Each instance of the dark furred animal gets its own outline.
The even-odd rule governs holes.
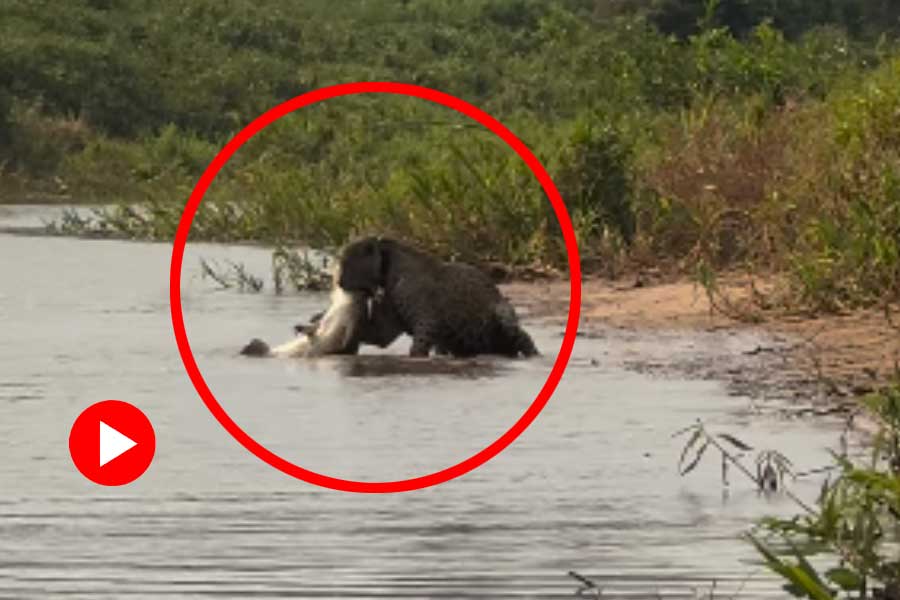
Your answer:
[[[370,296],[382,289],[386,301],[392,305],[404,330],[413,336],[410,356],[427,356],[432,349],[459,357],[468,357],[480,354],[498,354],[512,357],[538,355],[537,350],[531,338],[521,327],[513,308],[486,274],[471,265],[445,262],[395,240],[370,237],[349,244],[342,252],[338,285],[349,292],[364,292]]]

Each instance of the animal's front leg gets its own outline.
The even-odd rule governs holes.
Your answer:
[[[407,330],[390,301],[381,292],[367,300],[367,315],[361,327],[360,341],[364,343],[373,344],[381,348],[386,348]]]
[[[428,357],[433,345],[432,339],[430,335],[423,331],[424,332],[414,332],[413,337],[413,342],[409,353],[411,357]]]

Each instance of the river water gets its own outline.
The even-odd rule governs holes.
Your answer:
[[[718,430],[736,433],[755,445],[782,450],[802,470],[827,463],[827,448],[836,446],[840,424],[827,421],[790,421],[749,410],[747,399],[730,396],[720,383],[656,378],[623,369],[613,338],[579,338],[564,380],[542,414],[512,446],[478,470],[440,486],[402,494],[358,495],[317,488],[276,471],[239,446],[208,413],[183,370],[172,333],[168,301],[169,245],[0,234],[0,440],[0,598],[285,597],[403,597],[536,598],[573,597],[578,584],[566,574],[573,569],[599,583],[606,597],[688,597],[716,586],[717,593],[752,598],[779,595],[779,585],[753,562],[754,552],[737,536],[762,515],[795,512],[787,498],[761,497],[735,473],[728,493],[723,493],[718,462],[711,460],[683,479],[675,470],[682,442],[670,434],[699,418]],[[259,248],[190,244],[184,263],[183,291],[186,328],[201,372],[222,405],[241,427],[274,452],[309,469],[339,477],[378,480],[414,477],[455,464],[492,442],[520,416],[544,382],[562,338],[559,327],[525,319],[545,357],[531,361],[482,360],[475,366],[412,366],[402,358],[410,341],[402,339],[379,356],[334,357],[317,360],[246,359],[236,352],[251,337],[283,342],[293,323],[325,307],[326,294],[280,296],[223,290],[200,276],[200,258],[233,259],[259,275],[268,273],[269,255]],[[131,402],[147,413],[157,432],[157,455],[148,472],[131,485],[108,489],[88,482],[72,466],[67,447],[68,431],[80,410],[110,397]],[[48,214],[45,209],[0,207],[0,222],[26,228]],[[793,486],[802,497],[813,498],[820,482],[812,479]]]

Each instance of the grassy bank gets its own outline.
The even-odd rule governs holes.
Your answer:
[[[423,0],[288,4],[277,0],[143,4],[130,0],[80,0],[46,10],[23,0],[13,0],[0,9],[0,192],[5,201],[46,198],[117,204],[97,219],[107,231],[139,238],[170,239],[185,198],[218,148],[251,119],[276,103],[322,85],[353,80],[397,80],[432,86],[471,101],[501,119],[537,153],[559,186],[575,225],[587,270],[610,276],[643,266],[690,274],[735,269],[786,274],[788,283],[770,302],[823,311],[900,299],[900,51],[892,40],[899,11],[882,2],[641,2],[493,0]],[[402,236],[445,256],[517,266],[565,266],[557,224],[541,190],[514,154],[480,128],[444,108],[395,97],[353,97],[318,105],[286,117],[246,144],[215,181],[195,221],[191,239],[239,240],[336,246],[358,233],[376,231]]]

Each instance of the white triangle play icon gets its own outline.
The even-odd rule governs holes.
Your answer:
[[[100,420],[99,425],[99,458],[100,462],[99,466],[102,467],[138,444],[136,442]]]

